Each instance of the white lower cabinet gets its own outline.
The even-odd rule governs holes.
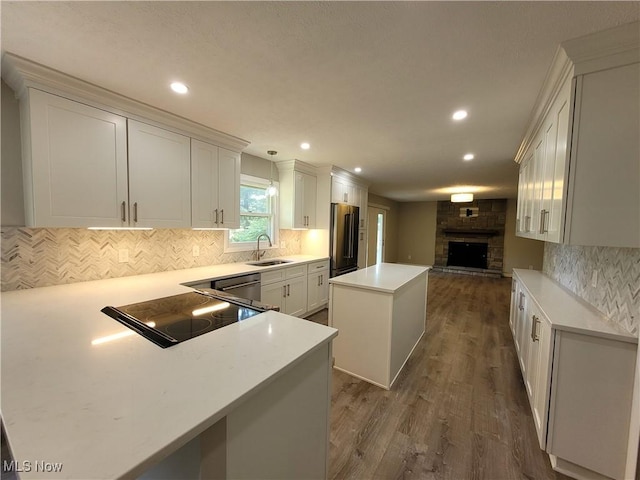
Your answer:
[[[324,260],[321,261],[308,264],[308,282],[307,309],[307,313],[312,313],[323,308],[328,304],[329,288],[329,260]]]
[[[601,314],[539,272],[516,269],[514,273],[510,320],[516,348],[540,445],[549,455],[554,469],[572,477],[580,479],[621,479],[634,476],[628,470],[628,458],[636,459],[637,452],[627,451],[630,433],[633,387],[638,338],[620,331],[604,321]]]
[[[291,267],[273,270],[261,274],[261,302],[278,306],[281,312],[295,316],[301,316],[307,312],[307,264]]]

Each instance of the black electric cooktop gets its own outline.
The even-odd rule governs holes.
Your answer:
[[[105,307],[101,311],[160,346],[165,348],[234,323],[241,321],[261,313],[270,308],[256,302],[248,301],[251,305],[240,303],[236,297],[217,296],[213,293],[193,292],[176,295],[118,307]]]

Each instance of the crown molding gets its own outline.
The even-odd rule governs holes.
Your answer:
[[[364,180],[360,177],[352,173],[337,166],[333,165],[331,167],[331,176],[336,176],[336,177],[345,179],[355,184],[359,185],[363,187],[368,188],[370,184]]]
[[[247,140],[224,133],[188,119],[127,97],[10,53],[4,51],[1,63],[2,77],[15,93],[19,100],[26,98],[27,88],[35,88],[120,115],[171,130],[175,132],[237,152],[241,152],[251,143]]]
[[[558,94],[567,81],[571,81],[574,77],[602,70],[634,63],[640,62],[640,22],[633,22],[563,42],[557,49],[537,97],[522,141],[514,159],[517,164],[522,162],[535,137]]]

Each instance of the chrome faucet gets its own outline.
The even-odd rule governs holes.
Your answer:
[[[257,237],[257,249],[255,253],[256,259],[258,261],[260,260],[266,251],[266,250],[261,253],[260,252],[260,240],[262,237],[266,237],[269,243],[270,248],[271,247],[273,246],[270,237],[265,233],[261,234]]]

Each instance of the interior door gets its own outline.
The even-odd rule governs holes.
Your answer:
[[[367,260],[367,266],[371,266],[379,263],[383,263],[385,258],[386,228],[386,210],[376,207],[369,206],[368,211],[368,237]]]

